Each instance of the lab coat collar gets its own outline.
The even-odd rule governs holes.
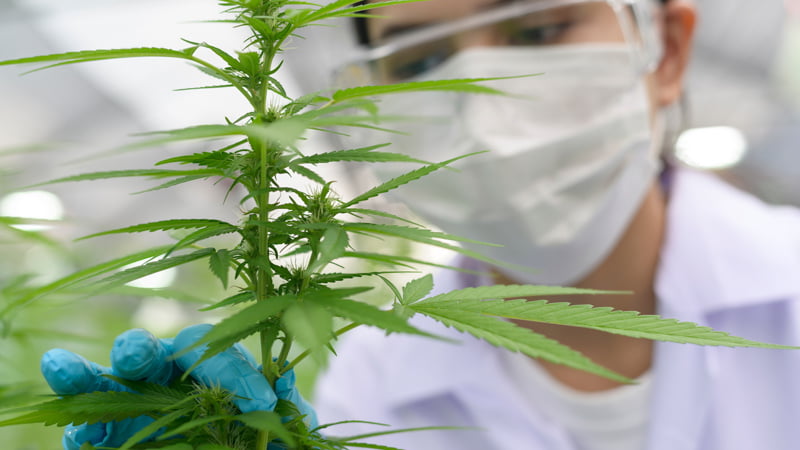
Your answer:
[[[800,296],[800,213],[793,209],[766,205],[748,194],[738,190],[708,174],[689,170],[676,170],[669,196],[666,242],[663,246],[656,285],[661,314],[674,317],[672,313],[680,311],[684,314],[691,310],[700,316],[725,309],[749,306]]]

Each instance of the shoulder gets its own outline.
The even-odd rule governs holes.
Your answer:
[[[800,301],[800,211],[793,207],[769,205],[711,175],[695,171],[677,170],[671,186],[667,220],[667,232],[662,251],[656,285],[659,300],[667,311],[690,311],[703,315],[726,310],[764,306],[786,300]]]

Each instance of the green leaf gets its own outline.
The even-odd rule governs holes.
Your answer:
[[[299,158],[293,161],[292,164],[317,164],[335,162],[407,162],[412,163],[431,164],[428,162],[416,159],[400,153],[378,152],[373,150],[385,147],[391,144],[380,144],[372,146],[354,149],[334,151],[315,154]]]
[[[462,79],[454,79],[410,82],[385,85],[364,86],[339,90],[334,93],[332,97],[335,102],[364,97],[370,97],[389,94],[422,91],[451,91],[478,94],[507,95],[502,91],[488,87],[476,84],[480,82],[536,76],[537,74],[507,77],[474,78]]]
[[[36,423],[64,426],[73,423],[90,423],[115,421],[138,416],[157,411],[168,411],[179,408],[172,396],[149,393],[114,392],[108,391],[66,396],[40,404],[18,409],[13,411],[27,410],[32,412],[16,417],[0,421],[0,426]]]
[[[200,259],[210,256],[214,251],[214,249],[202,249],[183,255],[160,259],[135,267],[122,271],[101,280],[95,286],[97,291],[108,289],[112,287],[122,285],[155,273]]]
[[[283,425],[281,421],[281,417],[272,412],[264,411],[254,411],[235,416],[235,418],[250,427],[262,431],[266,431],[282,440],[290,446],[294,446],[296,441],[294,437]]]
[[[527,301],[523,299],[513,300],[498,300],[458,299],[457,293],[448,300],[432,298],[413,305],[412,309],[424,313],[453,309],[507,318],[587,328],[630,337],[699,345],[785,349],[799,349],[796,347],[761,343],[741,338],[689,322],[683,322],[673,319],[665,319],[655,315],[642,315],[634,311],[615,310],[609,307],[595,307],[583,304],[551,303],[545,300]]]
[[[165,189],[198,180],[203,180],[209,177],[206,175],[189,175],[191,176],[186,176],[175,178],[171,180],[153,187],[139,191],[133,192],[134,195],[157,191]]]
[[[191,411],[182,409],[170,413],[158,418],[153,422],[134,433],[118,450],[127,450],[136,444],[157,432],[163,427],[166,427]]]
[[[226,298],[221,301],[207,307],[200,309],[200,311],[207,311],[215,309],[226,306],[229,306],[241,303],[255,300],[255,293],[251,291],[244,291]]]
[[[97,233],[81,237],[77,240],[89,239],[95,237],[113,234],[128,233],[147,232],[164,231],[181,229],[202,228],[221,225],[236,229],[236,226],[226,222],[218,220],[202,219],[176,219],[153,222],[126,227]]]
[[[427,274],[427,275],[409,282],[403,287],[403,295],[399,302],[403,305],[407,305],[418,301],[430,293],[434,287],[432,274]]]
[[[395,266],[404,267],[410,269],[415,269],[413,265],[422,265],[431,267],[435,267],[453,270],[459,270],[459,268],[452,266],[433,262],[402,255],[392,255],[369,252],[350,251],[344,253],[343,257],[347,257],[365,260]]]
[[[494,285],[490,286],[473,287],[456,290],[441,294],[429,297],[417,303],[419,305],[435,304],[441,302],[453,300],[480,300],[506,298],[537,297],[567,295],[591,295],[614,294],[623,294],[629,292],[623,291],[607,291],[569,287],[565,287],[534,285]]]
[[[202,228],[187,235],[180,240],[169,250],[168,255],[175,251],[189,246],[203,240],[222,235],[234,233],[240,231],[238,227],[230,224],[223,224],[211,225],[205,228]]]
[[[133,177],[147,177],[156,179],[174,177],[184,177],[188,176],[201,177],[224,176],[223,172],[216,169],[174,170],[157,169],[137,169],[133,170],[123,170],[96,172],[64,177],[30,186],[32,187],[65,182],[87,181]]]
[[[282,145],[293,145],[303,134],[308,127],[308,121],[292,117],[279,119],[269,124],[231,125],[200,125],[179,129],[146,133],[142,136],[159,136],[154,138],[144,140],[139,142],[124,146],[123,149],[131,149],[156,146],[170,143],[203,139],[222,138],[237,136],[245,136],[249,138],[270,142],[276,142]]]
[[[290,165],[289,169],[297,174],[305,177],[312,181],[313,181],[324,186],[327,182],[326,180],[315,172],[311,170],[306,167],[298,165]]]
[[[630,380],[593,362],[582,354],[566,346],[535,332],[500,319],[469,311],[453,308],[426,308],[418,302],[407,307],[407,308],[432,318],[447,326],[473,335],[494,345],[514,351],[521,352],[527,355],[595,374],[618,382],[629,383]]]
[[[450,234],[417,227],[402,226],[390,224],[379,224],[358,222],[346,223],[342,226],[348,231],[356,231],[364,233],[375,234],[397,237],[431,245],[438,245],[442,243],[437,240],[445,240],[461,242],[466,242],[483,245],[492,246],[498,246],[494,244],[478,241]]]
[[[158,436],[157,440],[162,440],[171,438],[182,434],[186,432],[207,424],[223,420],[232,420],[234,416],[223,416],[216,415],[212,416],[207,416],[192,420],[182,424],[181,425]]]
[[[419,228],[423,228],[423,225],[405,218],[392,214],[377,210],[361,208],[349,208],[341,213],[350,214],[360,218],[360,215],[366,215],[380,217],[395,220],[400,222],[404,222],[415,226]]]
[[[52,67],[58,65],[116,59],[142,57],[163,57],[187,60],[197,60],[191,55],[181,51],[164,48],[147,47],[139,48],[78,51],[54,54],[0,61],[0,66],[7,65],[30,64],[52,64],[42,68]]]
[[[227,317],[218,323],[192,345],[173,355],[177,357],[199,346],[208,345],[204,353],[185,373],[191,372],[197,365],[241,340],[265,327],[264,321],[277,316],[296,301],[297,297],[293,295],[282,295],[284,296],[273,297],[257,302]]]
[[[313,359],[321,366],[325,366],[325,348],[334,336],[332,315],[328,310],[315,302],[305,301],[295,303],[285,310],[282,320],[287,332],[292,337],[300,344],[310,351]]]
[[[313,277],[312,282],[321,284],[333,283],[349,279],[373,276],[394,273],[408,273],[405,271],[382,271],[378,272],[371,272],[349,273],[330,273],[318,274]]]
[[[323,306],[335,316],[344,318],[356,323],[373,326],[391,332],[405,333],[428,336],[433,336],[408,324],[407,320],[390,311],[385,311],[368,304],[356,301],[344,299],[337,299],[315,298],[312,296],[308,296],[307,300]]]
[[[447,160],[443,162],[428,165],[424,167],[411,171],[377,186],[341,205],[340,208],[344,209],[392,190],[417,179],[421,178],[454,162],[459,160],[483,152],[479,152],[461,156]]]
[[[223,288],[227,289],[228,283],[228,276],[230,269],[230,265],[231,259],[230,254],[227,250],[219,249],[212,253],[209,259],[209,265],[212,272],[221,281]]]
[[[330,263],[343,255],[349,245],[349,241],[347,233],[340,225],[332,225],[326,229],[319,244],[317,259],[309,266],[309,271],[313,272],[317,272],[321,270]]]
[[[458,430],[467,430],[471,428],[463,427],[437,426],[431,427],[421,427],[397,429],[367,433],[339,438],[337,440],[342,442],[346,442],[350,445],[352,445],[352,441],[360,439],[364,439],[373,437],[384,436],[393,434],[426,431]],[[387,426],[382,424],[375,424],[380,425]]]
[[[94,277],[111,272],[122,267],[150,258],[165,254],[169,247],[161,246],[163,247],[156,247],[101,263],[79,271],[54,281],[46,285],[31,291],[12,302],[0,312],[0,316],[3,316],[9,309],[34,300],[43,296],[57,292],[84,282]]]

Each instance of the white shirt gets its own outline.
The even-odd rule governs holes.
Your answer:
[[[652,375],[648,372],[637,379],[635,384],[625,385],[602,391],[592,392],[584,392],[573,389],[556,380],[533,359],[521,353],[500,352],[503,365],[524,401],[531,407],[539,409],[546,418],[564,428],[572,438],[578,450],[639,450],[643,448],[646,441],[652,382]]]
[[[397,428],[444,425],[466,426],[474,429],[401,433],[369,441],[411,450],[578,450],[571,433],[521,396],[495,347],[453,330],[436,328],[436,332],[462,341],[461,346],[404,334],[387,336],[379,330],[362,327],[343,337],[329,371],[319,382],[315,400],[321,423],[352,419],[382,422]],[[750,339],[790,345],[800,345],[800,213],[795,209],[770,207],[706,174],[686,171],[676,172],[670,195],[666,236],[656,280],[659,314],[714,327]],[[795,450],[800,448],[800,351],[706,347],[669,343],[656,343],[652,370],[653,378],[645,450]],[[474,285],[476,276],[446,271],[436,278],[436,293]],[[376,426],[353,425],[329,430],[334,435],[376,431]],[[436,326],[428,318],[414,318],[417,326]]]

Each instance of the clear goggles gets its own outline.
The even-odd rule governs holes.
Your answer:
[[[343,87],[366,84],[386,84],[408,81],[421,77],[462,49],[472,46],[547,46],[586,44],[626,43],[630,46],[635,71],[643,74],[654,70],[660,59],[662,50],[655,23],[656,0],[514,0],[452,20],[417,23],[404,23],[393,19],[389,8],[374,11],[387,17],[366,19],[377,21],[374,28],[387,36],[378,36],[374,43],[357,59],[341,67],[336,74],[336,84]],[[436,0],[415,4],[437,8],[443,5]]]

